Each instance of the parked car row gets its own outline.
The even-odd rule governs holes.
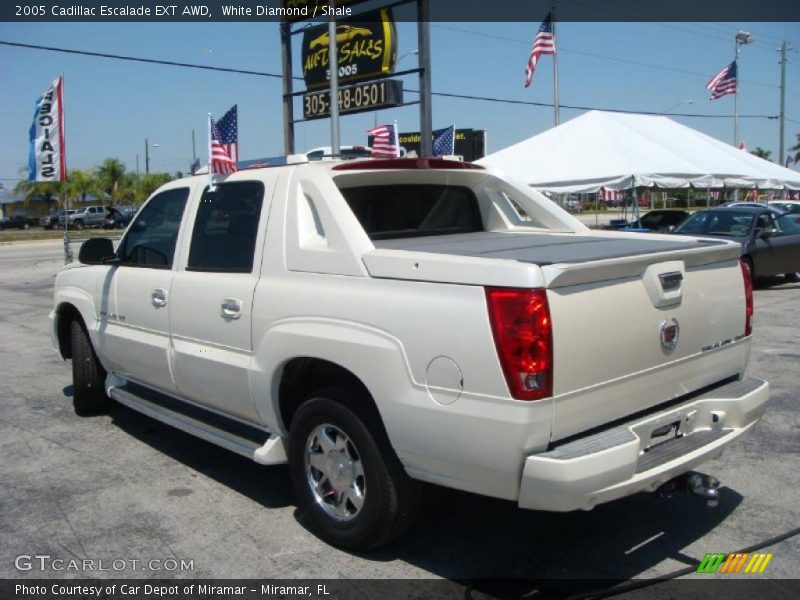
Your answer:
[[[13,216],[0,218],[0,230],[11,229],[16,229],[25,230],[29,229],[34,220],[23,215],[11,215]]]
[[[125,206],[118,206],[109,208],[108,213],[103,223],[103,227],[106,229],[123,229],[128,226],[135,215],[137,213],[138,207],[131,205],[127,205]]]
[[[38,219],[21,215],[15,215],[0,219],[0,229],[26,229],[37,225],[47,230],[63,229],[67,218],[69,219],[69,228],[79,230],[92,227],[110,229],[124,229],[130,223],[139,208],[133,205],[120,205],[107,208],[99,205],[66,210],[60,209]]]
[[[751,202],[728,203],[720,207],[698,211],[693,214],[680,210],[655,210],[644,214],[636,221],[612,221],[605,229],[621,231],[666,233],[735,240],[742,245],[741,256],[749,267],[754,278],[781,275],[792,281],[797,281],[800,270],[800,202],[786,201],[776,201],[768,204]]]
[[[59,220],[64,216],[65,212],[71,214],[75,212],[74,208],[66,211],[62,209],[54,212],[50,214],[40,218],[39,225],[45,229],[53,230],[59,228]]]
[[[640,216],[638,220],[629,221],[625,220],[615,220],[605,227],[607,229],[629,231],[646,231],[662,233],[667,233],[672,231],[690,216],[689,212],[681,210],[675,210],[665,209],[651,211]]]
[[[800,270],[800,214],[791,214],[763,204],[759,206],[731,206],[699,211],[690,217],[675,230],[676,234],[736,240],[742,245],[741,255],[750,268],[753,278],[777,275],[784,275],[791,281],[797,281],[797,274]]]

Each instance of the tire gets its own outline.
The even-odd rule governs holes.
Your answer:
[[[84,224],[82,220],[76,220],[74,223],[74,229],[79,230],[83,230],[84,228]]]
[[[28,230],[30,226],[28,223],[25,223],[23,227],[24,230]]]
[[[73,320],[70,325],[73,380],[73,403],[76,414],[82,415],[95,413],[104,411],[108,405],[108,398],[105,393],[104,386],[106,374],[93,349],[87,333],[82,323],[77,320]]]
[[[366,550],[386,544],[404,532],[416,517],[421,497],[421,484],[409,478],[391,447],[383,427],[370,402],[360,393],[347,388],[333,387],[314,392],[299,408],[291,423],[289,445],[289,468],[298,506],[306,517],[312,529],[319,537],[332,545],[351,550]]]

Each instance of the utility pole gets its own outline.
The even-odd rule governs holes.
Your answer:
[[[736,71],[736,80],[734,96],[734,146],[738,148],[739,144],[739,91],[741,80],[741,72],[738,61],[739,56],[740,46],[752,43],[756,40],[749,32],[739,30],[735,36],[735,58],[734,63]]]
[[[780,96],[779,131],[779,165],[785,167],[785,141],[784,137],[785,133],[785,102],[786,80],[786,59],[787,43],[784,39],[781,46],[781,73]]]
[[[429,0],[419,0],[417,5],[419,68],[420,107],[420,132],[421,138],[420,143],[421,157],[432,157],[432,117],[431,94],[431,64],[430,43]]]
[[[149,155],[149,143],[147,139],[145,139],[145,173],[149,175],[149,166],[150,162]]]
[[[553,71],[554,93],[554,123],[556,127],[560,124],[559,91],[558,68],[558,49],[556,46],[556,11],[555,0],[551,1],[551,23],[554,49],[553,56]]]
[[[292,60],[291,51],[291,24],[288,22],[281,22],[280,29],[282,60],[282,91],[284,123],[284,155],[294,154],[295,150],[293,104]]]
[[[330,108],[331,130],[331,154],[336,155],[340,155],[339,105],[338,98],[339,83],[338,78],[338,69],[337,28],[335,18],[335,12],[336,0],[329,0],[330,14],[328,26],[329,38]]]

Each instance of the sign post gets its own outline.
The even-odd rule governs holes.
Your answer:
[[[421,144],[421,157],[427,157],[432,156],[432,117],[431,94],[431,70],[430,47],[429,0],[418,0],[418,43],[419,56],[420,118]]]
[[[338,62],[337,33],[337,29],[335,17],[335,12],[336,0],[329,0],[330,13],[328,26],[329,48],[330,97],[331,131],[331,153],[335,156],[340,153],[339,108]]]

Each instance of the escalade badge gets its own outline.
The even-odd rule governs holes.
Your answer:
[[[679,326],[678,321],[674,318],[661,322],[660,329],[660,340],[662,348],[667,352],[671,352],[677,345],[679,337]]]

